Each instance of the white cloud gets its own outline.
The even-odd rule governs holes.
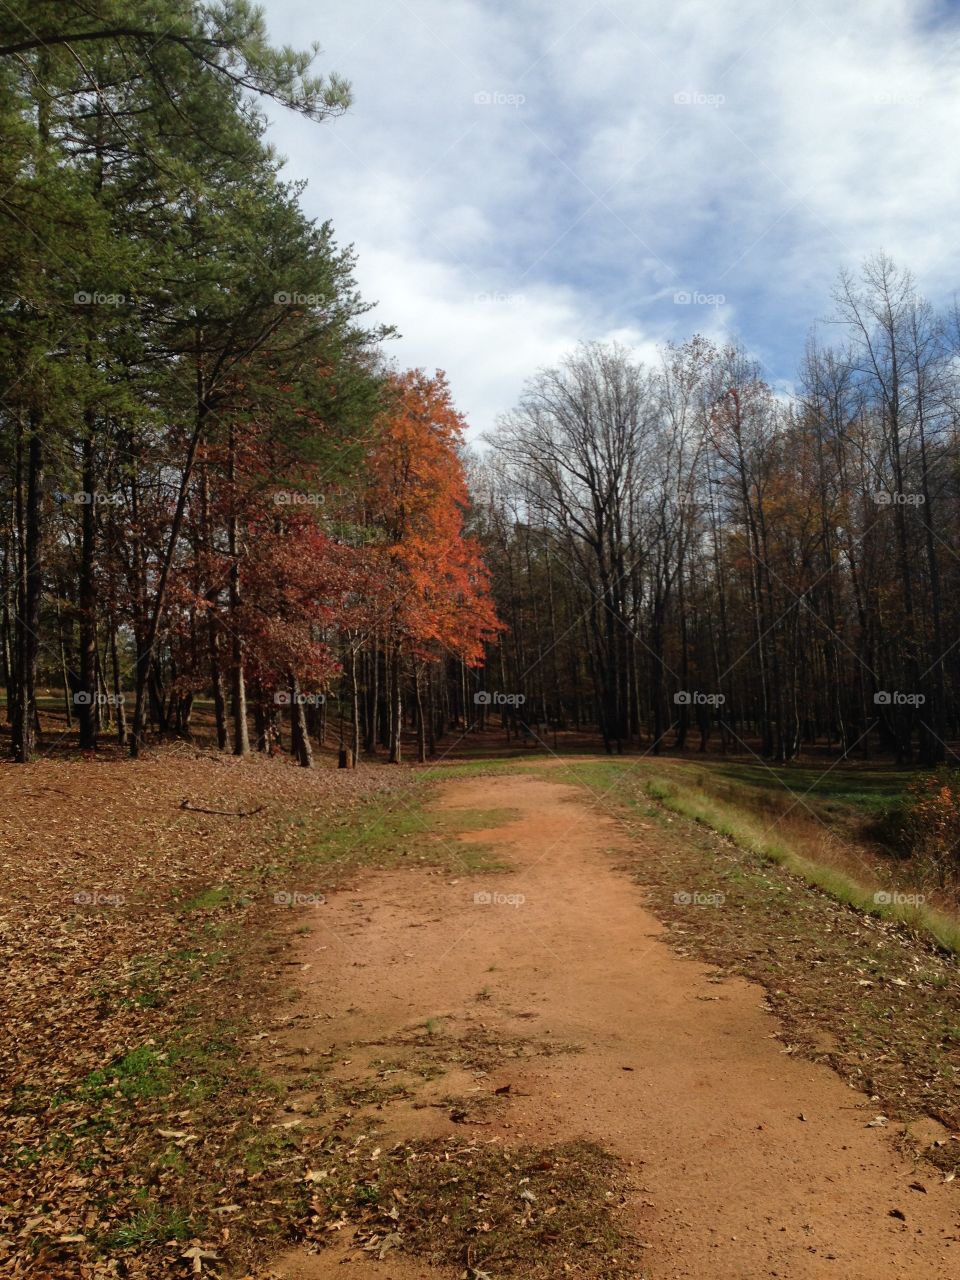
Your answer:
[[[554,362],[581,338],[593,336],[584,331],[576,298],[563,289],[537,286],[523,293],[479,289],[475,279],[463,271],[426,258],[414,258],[388,250],[372,248],[361,257],[359,276],[366,293],[380,301],[378,316],[399,318],[402,340],[388,345],[388,351],[407,365],[442,369],[448,374],[459,406],[474,433],[490,428],[497,414],[513,405],[526,378],[539,367]]]
[[[511,404],[524,377],[578,339],[632,333],[641,346],[698,330],[723,339],[737,324],[776,382],[791,377],[808,326],[828,312],[830,286],[837,272],[882,246],[913,270],[933,298],[950,294],[960,271],[960,245],[953,231],[960,156],[952,144],[960,126],[960,49],[953,29],[937,29],[937,10],[910,0],[807,0],[801,5],[771,5],[765,0],[523,0],[497,8],[488,0],[359,0],[318,13],[312,0],[266,0],[272,38],[301,45],[317,37],[325,48],[320,63],[353,79],[357,105],[345,119],[320,127],[276,114],[274,136],[296,175],[310,179],[304,203],[318,217],[332,217],[340,239],[358,246],[362,286],[405,335],[396,354],[407,362],[446,368],[463,408],[481,428]],[[672,305],[672,294],[683,289],[725,296],[720,308]],[[510,302],[476,302],[477,294],[510,296]]]

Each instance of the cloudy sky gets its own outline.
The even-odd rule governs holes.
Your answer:
[[[405,364],[445,369],[472,428],[481,431],[514,402],[525,377],[581,340],[613,336],[651,355],[660,341],[699,333],[740,336],[779,388],[789,387],[807,331],[831,315],[830,291],[837,272],[882,247],[914,270],[922,289],[937,302],[950,297],[960,278],[958,199],[960,188],[960,5],[913,0],[508,0],[264,0],[272,41],[300,46],[320,41],[319,69],[335,69],[352,81],[356,106],[340,121],[317,126],[274,111],[273,141],[288,160],[288,174],[309,181],[304,201],[310,214],[333,220],[339,239],[358,249],[360,286],[403,335],[393,352]]]

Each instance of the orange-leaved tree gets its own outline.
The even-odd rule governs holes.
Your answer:
[[[427,732],[434,722],[425,718],[422,696],[423,671],[449,653],[472,667],[482,662],[485,642],[501,629],[490,597],[488,576],[477,542],[464,532],[469,500],[462,459],[464,420],[454,406],[445,376],[439,370],[432,378],[420,369],[392,375],[392,396],[367,457],[369,480],[365,496],[366,518],[378,530],[377,546],[369,550],[378,559],[378,609],[388,668],[390,761],[400,762],[404,671],[409,668],[421,759],[425,758]]]

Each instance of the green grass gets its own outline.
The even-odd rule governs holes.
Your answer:
[[[566,764],[562,771],[572,781],[595,788],[619,787],[621,777],[644,777],[652,770],[681,789],[694,788],[716,800],[726,802],[772,821],[787,814],[797,818],[820,819],[825,826],[857,838],[875,838],[886,820],[900,809],[911,783],[921,775],[920,771],[883,765],[867,766],[856,764],[804,766],[770,766],[757,762],[740,762],[714,758],[708,762],[649,757],[645,759],[603,759]]]
[[[108,1066],[91,1072],[72,1090],[53,1096],[55,1105],[73,1098],[94,1103],[118,1097],[135,1102],[159,1096],[169,1091],[171,1083],[170,1071],[171,1067],[170,1056],[149,1046],[140,1046]]]
[[[657,761],[657,768],[684,785],[692,785],[717,800],[729,802],[773,822],[783,817],[798,821],[817,822],[847,840],[864,842],[889,856],[902,854],[902,817],[909,787],[923,772],[886,765],[872,766],[856,764],[772,767],[757,763],[716,761],[707,767],[689,762],[676,762],[671,769],[667,762]]]
[[[428,764],[418,776],[428,781],[442,781],[457,777],[479,777],[489,775],[493,776],[523,772],[522,763],[534,764],[529,752],[517,752],[494,757],[486,757],[465,761],[446,762],[441,764]]]
[[[876,901],[880,885],[867,886],[842,871],[804,857],[792,845],[788,836],[776,835],[760,822],[733,805],[719,800],[697,788],[676,783],[671,779],[655,776],[646,778],[645,787],[647,794],[671,811],[708,827],[746,851],[757,854],[776,863],[842,903],[879,918],[900,923],[929,934],[944,950],[960,955],[960,922],[924,904],[885,903]]]
[[[648,773],[648,765],[644,762],[603,756],[595,759],[574,761],[551,769],[549,775],[550,780],[587,788],[598,801],[605,797],[615,801],[628,801],[632,798],[634,789]]]
[[[594,760],[580,760],[565,764],[554,773],[594,789],[620,788],[621,780],[645,776],[652,770],[681,787],[694,787],[720,801],[726,801],[772,819],[787,810],[799,816],[818,816],[831,826],[839,825],[860,832],[871,832],[904,802],[908,788],[923,772],[886,765],[835,764],[778,766],[713,758],[709,762],[649,757],[642,759],[600,757]]]
[[[211,911],[232,903],[235,898],[235,891],[228,886],[217,886],[207,888],[181,904],[181,909],[186,912],[201,911]]]
[[[197,1226],[190,1216],[182,1210],[149,1203],[108,1235],[103,1242],[107,1249],[127,1249],[162,1244],[172,1241],[187,1241],[197,1233]]]
[[[251,1130],[241,1142],[243,1153],[243,1164],[248,1174],[260,1173],[270,1168],[292,1150],[299,1147],[300,1137],[295,1131],[278,1127],[258,1127]]]
[[[461,838],[475,832],[504,825],[516,817],[515,812],[506,808],[438,810],[426,807],[431,793],[419,787],[412,799],[406,796],[387,807],[373,803],[345,824],[321,829],[311,819],[301,816],[293,820],[293,832],[299,836],[300,850],[297,860],[322,868],[347,870],[363,866],[392,867],[413,863],[440,865],[466,873],[486,872],[505,869],[490,843]]]
[[[868,818],[879,818],[902,801],[909,785],[919,774],[916,770],[899,769],[889,766],[862,766],[850,764],[814,766],[767,766],[758,764],[718,761],[706,767],[684,762],[683,767],[701,788],[719,792],[723,787],[730,792],[742,794],[745,788],[760,797],[785,798],[789,804],[801,796],[803,803],[825,814],[849,812]]]
[[[223,1071],[239,1030],[229,1024],[222,1025],[201,1043],[184,1041],[170,1043],[163,1050],[152,1045],[141,1045],[104,1067],[94,1070],[73,1086],[66,1086],[51,1098],[51,1105],[56,1106],[75,1101],[96,1105],[107,1103],[120,1105],[124,1102],[135,1105],[149,1100],[175,1094],[180,1102],[196,1103],[216,1096],[222,1083]],[[110,1106],[94,1120],[109,1121]]]

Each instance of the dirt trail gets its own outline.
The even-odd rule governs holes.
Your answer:
[[[505,1060],[482,1082],[483,1092],[510,1083],[510,1097],[485,1134],[512,1143],[591,1138],[635,1165],[637,1190],[629,1213],[646,1249],[644,1277],[751,1280],[755,1277],[852,1280],[943,1280],[960,1275],[960,1196],[931,1169],[918,1168],[895,1150],[891,1133],[865,1126],[877,1109],[826,1068],[785,1055],[761,988],[736,979],[719,981],[709,968],[674,954],[632,880],[615,866],[626,837],[574,788],[525,776],[445,783],[438,805],[472,810],[495,802],[519,813],[516,822],[469,837],[494,842],[513,871],[476,878],[412,870],[371,875],[327,904],[304,950],[315,974],[311,1030],[300,1033],[301,1048],[344,1046],[402,1033],[430,1018],[457,1028],[481,1027],[503,1036],[582,1046],[579,1052]],[[407,1259],[342,1264],[346,1244],[315,1257],[291,1254],[276,1271],[287,1280],[388,1280],[447,1275]],[[457,1132],[445,1109],[389,1109],[388,1136],[409,1137]],[[473,900],[483,892],[523,896],[520,905]],[[457,1085],[465,1092],[480,1086],[466,1070]],[[437,1097],[453,1089],[449,1077],[437,1085]]]

